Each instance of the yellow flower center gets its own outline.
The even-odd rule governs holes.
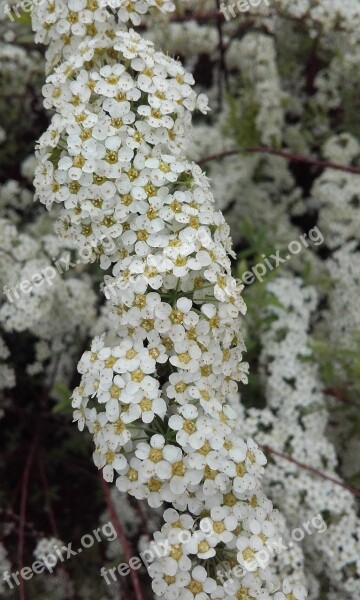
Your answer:
[[[123,122],[121,118],[113,118],[111,122],[111,124],[113,127],[118,129],[123,126]]]
[[[116,363],[117,359],[115,357],[111,356],[105,361],[105,367],[108,368],[112,368],[115,363]]]
[[[114,151],[108,151],[105,156],[105,160],[110,164],[116,164],[118,161],[118,153]]]
[[[111,397],[115,399],[119,398],[120,394],[121,394],[121,390],[118,386],[114,385],[112,385],[110,389],[110,393]]]
[[[119,82],[119,77],[115,75],[111,75],[107,77],[106,78],[106,82],[110,84],[110,85],[114,85]]]
[[[157,189],[153,184],[149,183],[145,185],[144,189],[146,193],[149,197],[152,197],[156,195],[157,191]]]
[[[172,465],[172,471],[173,475],[178,476],[182,476],[185,474],[186,470],[186,468],[183,462],[181,461],[177,462]]]
[[[187,386],[186,385],[184,382],[178,382],[175,386],[175,391],[178,393],[183,393],[185,390]]]
[[[187,353],[183,353],[178,356],[179,357],[179,361],[183,364],[188,364],[190,362],[191,358],[189,354]]]
[[[214,522],[213,527],[214,531],[217,533],[221,533],[225,531],[225,526],[223,522],[221,521],[217,522]]]
[[[128,479],[133,482],[138,480],[138,473],[134,468],[130,468],[127,474]]]
[[[239,477],[243,477],[244,476],[246,472],[246,468],[244,464],[245,463],[238,463],[236,467],[236,472]]]
[[[161,481],[151,478],[148,483],[148,487],[151,492],[158,492],[162,488],[162,484]]]
[[[238,501],[234,494],[232,492],[228,492],[230,493],[224,495],[223,498],[223,503],[224,505],[229,507],[233,507]]]
[[[106,460],[107,464],[112,464],[115,458],[115,452],[111,451],[108,451],[105,455]]]
[[[190,420],[185,420],[183,424],[183,428],[186,433],[190,434],[194,433],[197,429],[196,430],[196,425],[194,421]]]
[[[140,241],[146,241],[148,239],[149,235],[149,233],[145,230],[139,230],[137,233],[137,239]]]
[[[67,17],[67,21],[68,20],[70,24],[75,24],[78,20],[78,14],[76,12],[70,11]]]
[[[150,399],[146,398],[144,398],[140,403],[140,407],[142,411],[147,412],[145,411],[150,411],[152,407],[152,403]]]
[[[255,556],[255,554],[253,550],[252,549],[248,547],[242,553],[243,557],[245,561],[250,561],[254,560]]]
[[[152,319],[143,319],[141,323],[142,327],[147,331],[150,331],[154,329],[154,320]]]
[[[174,201],[170,206],[173,212],[178,213],[182,212],[181,211],[181,205],[178,201]]]
[[[87,237],[91,235],[92,231],[91,225],[83,225],[82,228],[82,234]]]
[[[198,550],[200,553],[204,553],[208,551],[210,548],[209,543],[204,540],[200,542],[198,546]]]
[[[152,448],[149,453],[149,458],[152,462],[157,463],[161,461],[162,459],[162,451],[159,449]]]
[[[120,419],[114,423],[114,430],[116,434],[116,435],[120,435],[126,428],[125,424]]]
[[[74,167],[78,168],[82,168],[83,167],[85,163],[85,159],[84,158],[82,155],[78,155],[73,159],[73,163]]]
[[[187,257],[183,256],[185,257],[177,257],[175,261],[175,265],[180,267],[181,266],[185,266],[187,263]]]
[[[201,374],[201,375],[205,377],[209,376],[212,372],[212,367],[209,365],[205,365],[200,368]]]
[[[144,378],[144,373],[139,369],[138,369],[132,373],[131,377],[133,381],[140,383]]]
[[[144,308],[146,305],[146,296],[141,294],[139,294],[135,296],[135,300],[134,303],[136,307],[140,308]]]
[[[206,465],[204,470],[204,474],[206,479],[214,480],[217,474],[217,471],[212,469],[207,465]]]
[[[210,445],[208,441],[207,440],[204,444],[198,451],[200,454],[205,456],[206,455],[211,451],[211,449]]]
[[[183,554],[182,550],[180,545],[176,544],[177,545],[171,546],[170,555],[171,557],[177,561],[179,561]]]
[[[170,315],[170,320],[175,324],[181,324],[183,320],[183,313],[180,311],[176,309],[173,309]]]
[[[191,580],[190,584],[188,585],[188,589],[195,595],[200,594],[202,591],[203,590],[201,582],[195,580]]]

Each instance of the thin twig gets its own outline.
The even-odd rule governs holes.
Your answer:
[[[238,150],[229,150],[221,153],[210,155],[197,161],[197,164],[200,165],[216,160],[218,160],[231,156],[237,155],[241,152]]]
[[[216,25],[218,33],[218,44],[219,58],[218,81],[218,108],[220,111],[222,107],[223,97],[223,77],[226,87],[228,80],[227,69],[225,57],[225,48],[223,30],[223,21],[220,10],[220,0],[215,0],[217,8],[218,14],[216,22]]]
[[[316,469],[297,460],[290,456],[284,454],[275,450],[267,445],[260,445],[266,454],[267,453],[272,454],[290,462],[300,467],[301,468],[310,472],[318,477],[331,482],[341,487],[356,497],[360,499],[360,491],[350,487],[343,483],[327,475]]]
[[[294,153],[286,151],[278,150],[268,147],[252,147],[246,149],[247,152],[254,153],[260,153],[274,155],[282,157],[288,159],[292,161],[301,162],[315,166],[323,168],[329,168],[343,171],[356,174],[360,174],[360,168],[344,165],[330,161],[322,161],[317,159],[311,158]]]
[[[214,12],[209,12],[205,14],[193,14],[177,15],[173,15],[170,19],[171,22],[184,22],[191,21],[195,20],[199,22],[207,22],[218,18],[218,12],[216,11],[212,11]]]
[[[104,498],[109,511],[111,520],[114,526],[124,551],[125,557],[128,563],[134,555],[129,544],[122,526],[118,518],[115,507],[111,498],[110,489],[103,477],[101,472],[99,476],[104,494]],[[144,600],[138,576],[136,570],[130,569],[130,574],[135,594],[136,600]]]
[[[340,164],[329,161],[323,161],[290,152],[267,147],[250,147],[244,149],[245,152],[266,154],[278,156],[295,162],[300,162],[326,169],[327,168],[333,169],[355,174],[360,174],[360,168]],[[200,165],[208,162],[221,159],[230,156],[240,154],[240,150],[234,150],[225,151],[221,153],[210,155],[196,162]]]
[[[22,480],[20,511],[20,518],[18,540],[18,550],[17,554],[18,560],[18,568],[21,574],[23,566],[24,536],[28,490],[29,478],[34,456],[36,445],[37,447],[38,434],[36,433],[31,444],[25,465]],[[25,600],[26,596],[23,578],[20,576],[19,596],[21,600]]]
[[[360,404],[357,403],[351,400],[344,396],[344,393],[340,390],[334,389],[332,388],[328,388],[324,390],[324,393],[331,396],[337,400],[351,406],[353,406],[359,409],[360,409]]]
[[[52,531],[54,535],[57,539],[60,539],[59,531],[57,525],[53,508],[50,497],[49,487],[47,478],[45,470],[43,458],[39,453],[38,458],[39,474],[42,482],[44,493],[46,506]]]
[[[58,540],[61,539],[55,516],[55,513],[52,504],[50,495],[49,486],[46,474],[43,457],[40,452],[38,455],[38,460],[39,472],[43,487],[44,491],[45,501],[47,509],[49,520],[54,537]],[[67,579],[71,579],[65,565],[61,564],[60,569]]]

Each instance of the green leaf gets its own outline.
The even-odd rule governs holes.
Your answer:
[[[71,404],[71,392],[65,384],[61,382],[55,382],[52,390],[51,395],[54,399],[58,400],[57,404],[53,408],[52,412],[56,414],[72,414],[73,410]]]

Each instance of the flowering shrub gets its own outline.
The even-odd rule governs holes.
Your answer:
[[[357,600],[359,593],[358,447],[359,419],[358,217],[357,180],[360,175],[358,129],[351,121],[359,87],[357,50],[359,13],[355,0],[336,4],[275,0],[254,6],[230,21],[224,21],[217,3],[206,0],[193,7],[183,0],[42,0],[31,8],[32,36],[26,16],[10,25],[5,13],[0,25],[6,32],[0,51],[1,104],[5,110],[9,94],[18,99],[0,133],[0,198],[1,214],[0,273],[5,300],[0,308],[0,421],[6,445],[1,461],[6,481],[0,501],[0,590],[7,597],[105,600],[127,597],[173,600]],[[238,280],[249,267],[281,253],[317,224],[325,246],[306,245],[303,253],[273,270],[269,261],[266,281],[245,288]],[[63,564],[60,540],[75,540],[111,518],[119,539]],[[47,565],[49,553],[55,556],[54,568],[25,577],[23,569],[35,559]],[[139,552],[146,568],[131,567]],[[318,519],[323,526],[314,532],[308,527]],[[292,534],[302,525],[301,545]],[[120,563],[130,566],[124,578]],[[34,183],[36,204],[30,209]]]

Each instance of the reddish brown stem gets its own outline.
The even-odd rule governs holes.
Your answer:
[[[104,498],[109,511],[111,520],[114,526],[120,542],[123,548],[126,560],[129,564],[130,559],[134,556],[130,545],[126,537],[125,533],[117,515],[115,507],[111,498],[110,489],[100,473],[100,479],[104,495]],[[138,576],[136,570],[130,569],[130,574],[135,594],[136,600],[144,600]]]
[[[318,477],[331,482],[341,487],[349,492],[356,497],[360,499],[360,491],[350,487],[343,483],[327,475],[316,469],[297,460],[290,456],[284,454],[275,450],[267,445],[260,445],[266,454],[267,453],[272,454],[290,462],[300,467],[301,468],[310,472]]]
[[[47,510],[50,524],[54,537],[59,540],[61,539],[55,516],[55,513],[52,504],[50,496],[49,486],[42,455],[39,452],[38,459],[39,473],[42,482]],[[65,577],[70,578],[69,574],[66,569],[65,565],[60,565],[60,569]]]
[[[211,161],[221,159],[226,157],[235,155],[239,154],[240,150],[228,150],[230,151],[225,151],[221,153],[210,155],[197,161],[197,165],[201,165]]]
[[[329,389],[325,389],[324,393],[333,397],[337,400],[351,406],[353,406],[359,409],[360,409],[360,404],[357,403],[351,400],[344,396],[344,393],[340,390],[335,389],[331,388],[327,388]]]
[[[38,438],[36,433],[32,441],[25,465],[22,480],[20,511],[20,518],[18,538],[18,568],[21,574],[23,566],[24,536],[25,531],[26,511],[28,491],[29,479],[31,469]],[[25,600],[26,597],[24,581],[20,574],[20,578],[19,594],[20,600]]]
[[[296,162],[300,162],[315,166],[322,168],[329,168],[355,174],[360,174],[360,168],[340,164],[329,161],[322,161],[317,159],[311,158],[287,151],[278,150],[268,147],[249,147],[244,150],[250,153],[260,153],[278,156]],[[230,156],[239,154],[240,150],[230,150],[222,153],[211,155],[200,160],[197,164],[201,165],[207,162],[224,158]]]
[[[174,15],[169,19],[173,22],[185,22],[195,20],[199,22],[206,22],[217,19],[219,14],[217,11],[216,11],[205,13],[199,14],[194,13],[190,14],[180,15]]]
[[[227,74],[227,68],[225,58],[225,48],[223,30],[223,21],[222,16],[220,10],[220,0],[215,0],[217,8],[218,14],[216,24],[218,35],[218,45],[219,59],[218,82],[218,106],[219,110],[221,110],[223,98],[223,81],[225,82],[225,86],[227,86],[228,77]]]
[[[59,531],[57,525],[54,512],[51,501],[48,482],[44,466],[43,456],[40,453],[38,457],[39,474],[42,482],[44,493],[46,506],[52,531],[54,536],[58,539],[60,539]]]

